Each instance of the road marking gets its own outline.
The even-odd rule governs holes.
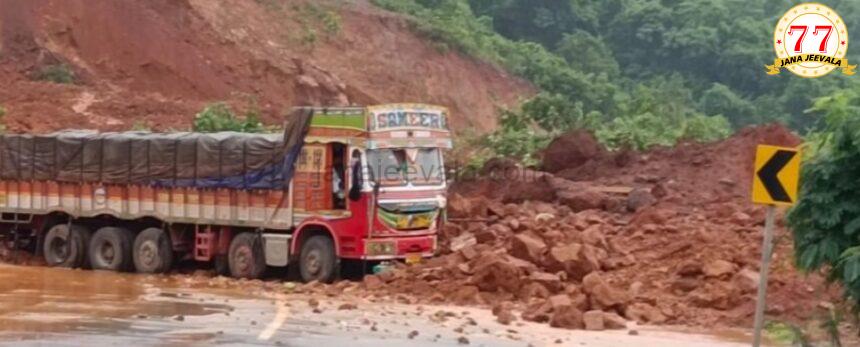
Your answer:
[[[288,307],[286,306],[286,302],[282,300],[279,300],[276,302],[277,308],[276,314],[274,318],[258,336],[258,340],[267,340],[271,338],[279,328],[283,325],[287,318],[289,311]]]

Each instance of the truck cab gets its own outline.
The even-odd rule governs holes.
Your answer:
[[[447,122],[448,113],[445,108],[419,104],[392,104],[366,107],[314,109],[311,126],[298,162],[292,185],[297,226],[292,240],[297,244],[304,244],[306,239],[301,235],[308,230],[318,234],[330,234],[338,259],[376,261],[400,259],[412,263],[433,255],[436,249],[438,230],[443,226],[446,201],[446,186],[443,151],[452,147]],[[318,267],[307,269],[301,264],[309,264],[326,255],[322,249],[308,255],[313,259],[306,259],[300,246],[292,249],[303,272],[328,272]],[[312,274],[302,275],[307,278],[316,278]]]

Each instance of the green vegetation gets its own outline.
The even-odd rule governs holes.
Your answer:
[[[772,341],[780,345],[804,347],[812,347],[812,346],[802,329],[795,325],[782,322],[768,322],[764,328],[765,335]]]
[[[193,131],[202,132],[234,131],[239,132],[258,133],[266,131],[263,125],[259,120],[259,115],[257,111],[253,110],[249,111],[241,118],[237,117],[231,108],[223,103],[215,103],[207,106],[199,113],[195,117],[192,127]]]
[[[538,164],[535,154],[549,143],[551,137],[540,129],[536,130],[527,118],[522,113],[504,112],[500,124],[499,130],[485,137],[477,143],[491,150],[494,155],[519,159],[522,163],[528,166],[533,166]],[[488,160],[487,155],[477,160],[482,162]]]
[[[292,8],[296,11],[298,20],[302,27],[302,32],[300,37],[300,41],[307,46],[313,46],[319,41],[319,31],[323,33],[326,40],[336,37],[342,31],[342,20],[338,12],[337,8],[332,8],[328,6],[312,3],[308,3],[301,5],[297,5]]]
[[[496,64],[532,82],[542,92],[512,112],[521,113],[531,126],[517,129],[502,129],[494,136],[530,144],[535,140],[531,134],[555,134],[574,127],[590,128],[609,147],[646,148],[653,145],[670,145],[681,139],[707,141],[724,137],[733,129],[752,124],[775,121],[784,123],[799,131],[815,130],[821,125],[803,111],[811,107],[814,99],[846,87],[849,80],[837,72],[823,78],[803,80],[787,72],[774,76],[765,75],[763,67],[774,59],[771,43],[773,26],[778,18],[796,2],[787,0],[722,0],[706,1],[615,0],[597,1],[567,0],[372,0],[379,7],[411,15],[414,29],[445,49],[452,49]],[[843,0],[829,2],[845,19],[860,16],[860,2]],[[851,45],[848,54],[849,61],[857,60],[857,46]]]
[[[820,130],[812,134],[807,139],[798,203],[787,216],[787,221],[793,233],[796,265],[805,271],[825,271],[829,280],[841,283],[846,296],[860,305],[860,197],[857,193],[860,188],[860,181],[856,178],[860,169],[860,118],[856,117],[860,109],[860,88],[855,86],[815,100],[808,112],[822,117],[823,123]]]
[[[807,340],[802,330],[798,327],[789,323],[777,322],[768,322],[764,328],[765,335],[771,340],[781,345],[798,346],[804,347],[811,346]]]
[[[42,67],[36,75],[36,79],[61,84],[75,84],[76,78],[74,71],[68,66],[64,64],[55,64],[53,65],[49,65]]]

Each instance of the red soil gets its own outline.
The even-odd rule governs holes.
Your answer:
[[[420,102],[444,105],[451,109],[454,130],[473,129],[486,132],[495,125],[496,106],[511,106],[521,97],[534,92],[525,81],[510,77],[501,70],[453,52],[442,53],[411,31],[405,18],[378,10],[363,1],[341,5],[326,2],[321,6],[339,13],[343,30],[327,37],[304,9],[306,1],[239,1],[169,0],[135,1],[36,0],[30,1],[0,0],[0,80],[5,85],[0,91],[0,103],[7,111],[6,124],[13,131],[44,132],[67,128],[127,129],[137,122],[158,129],[187,128],[195,113],[211,102],[226,101],[242,109],[254,104],[262,111],[265,122],[276,124],[287,108],[298,105],[341,105],[395,102]],[[45,65],[68,64],[78,77],[77,85],[60,85],[33,79]],[[319,38],[314,45],[303,43],[302,34],[310,29],[316,31]]]

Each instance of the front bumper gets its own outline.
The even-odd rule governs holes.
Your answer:
[[[418,255],[423,258],[432,257],[435,253],[437,246],[437,235],[432,235],[393,237],[384,237],[370,238],[362,240],[362,245],[364,250],[362,259],[369,260],[387,260],[404,259]]]

